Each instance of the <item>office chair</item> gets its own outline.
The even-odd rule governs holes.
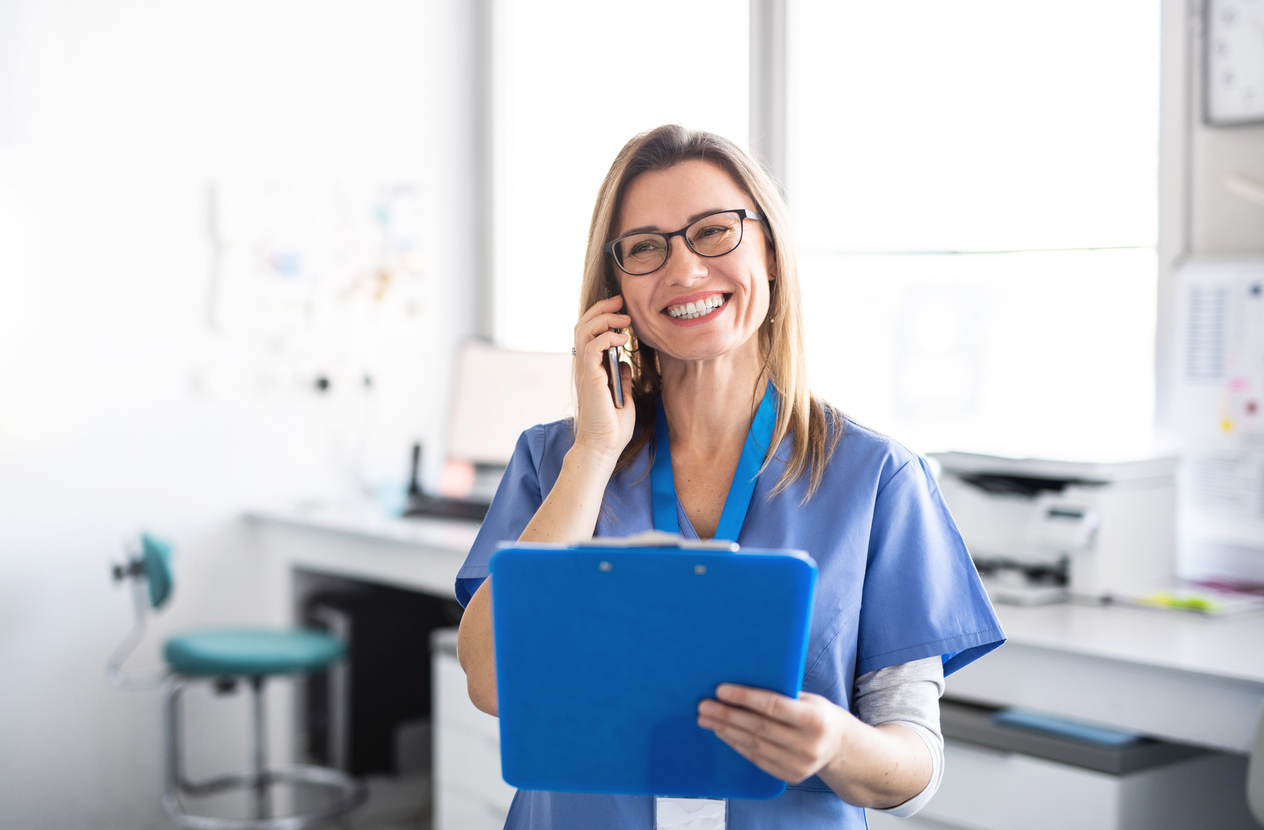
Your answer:
[[[300,629],[221,628],[189,632],[168,638],[163,651],[168,670],[147,676],[124,674],[122,664],[143,637],[147,614],[161,609],[169,600],[173,586],[169,543],[143,533],[139,550],[129,552],[126,563],[113,567],[114,582],[131,580],[136,624],[109,661],[107,672],[112,681],[124,688],[164,688],[164,808],[177,825],[194,830],[299,830],[340,817],[358,807],[368,796],[364,785],[338,769],[307,765],[269,769],[266,760],[263,689],[268,676],[318,672],[345,658],[347,650],[342,642],[324,633]],[[186,780],[181,768],[179,699],[186,686],[199,681],[210,681],[218,691],[229,691],[244,680],[252,692],[253,764],[251,771],[223,775],[200,783]],[[188,813],[182,803],[181,796],[206,796],[237,789],[252,790],[255,819],[229,819]],[[314,787],[329,793],[332,800],[321,809],[285,816],[271,816],[271,789],[277,784]]]

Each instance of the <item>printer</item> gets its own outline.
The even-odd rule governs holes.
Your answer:
[[[1176,458],[1159,458],[1117,463],[1094,463],[1008,458],[957,452],[929,453],[939,467],[937,483],[993,601],[1029,605],[1060,601],[1070,598],[1105,601],[1169,583],[1175,575]]]

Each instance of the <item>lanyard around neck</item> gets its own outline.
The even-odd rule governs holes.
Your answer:
[[[714,538],[735,542],[741,530],[751,501],[759,472],[769,451],[776,420],[777,396],[772,383],[767,383],[765,394],[752,422],[725,503]],[[651,471],[651,482],[654,526],[656,530],[679,534],[677,500],[672,469],[667,422],[661,396],[658,402],[653,465]]]

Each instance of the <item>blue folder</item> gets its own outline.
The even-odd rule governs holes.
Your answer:
[[[698,704],[724,681],[768,689],[796,698],[801,689],[817,569],[810,557],[798,551],[746,550],[738,551],[651,547],[552,547],[519,545],[498,551],[490,560],[503,778],[522,789],[693,797],[764,799],[780,795],[786,783],[767,774],[696,723]]]

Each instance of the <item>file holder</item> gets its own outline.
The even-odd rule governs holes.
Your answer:
[[[566,548],[519,544],[498,551],[491,560],[502,766],[504,781],[522,789],[690,797],[765,799],[780,795],[786,783],[767,774],[697,724],[697,705],[726,681],[798,696],[803,678],[817,569],[810,557],[799,551],[738,549],[736,545],[679,547],[594,545]]]

